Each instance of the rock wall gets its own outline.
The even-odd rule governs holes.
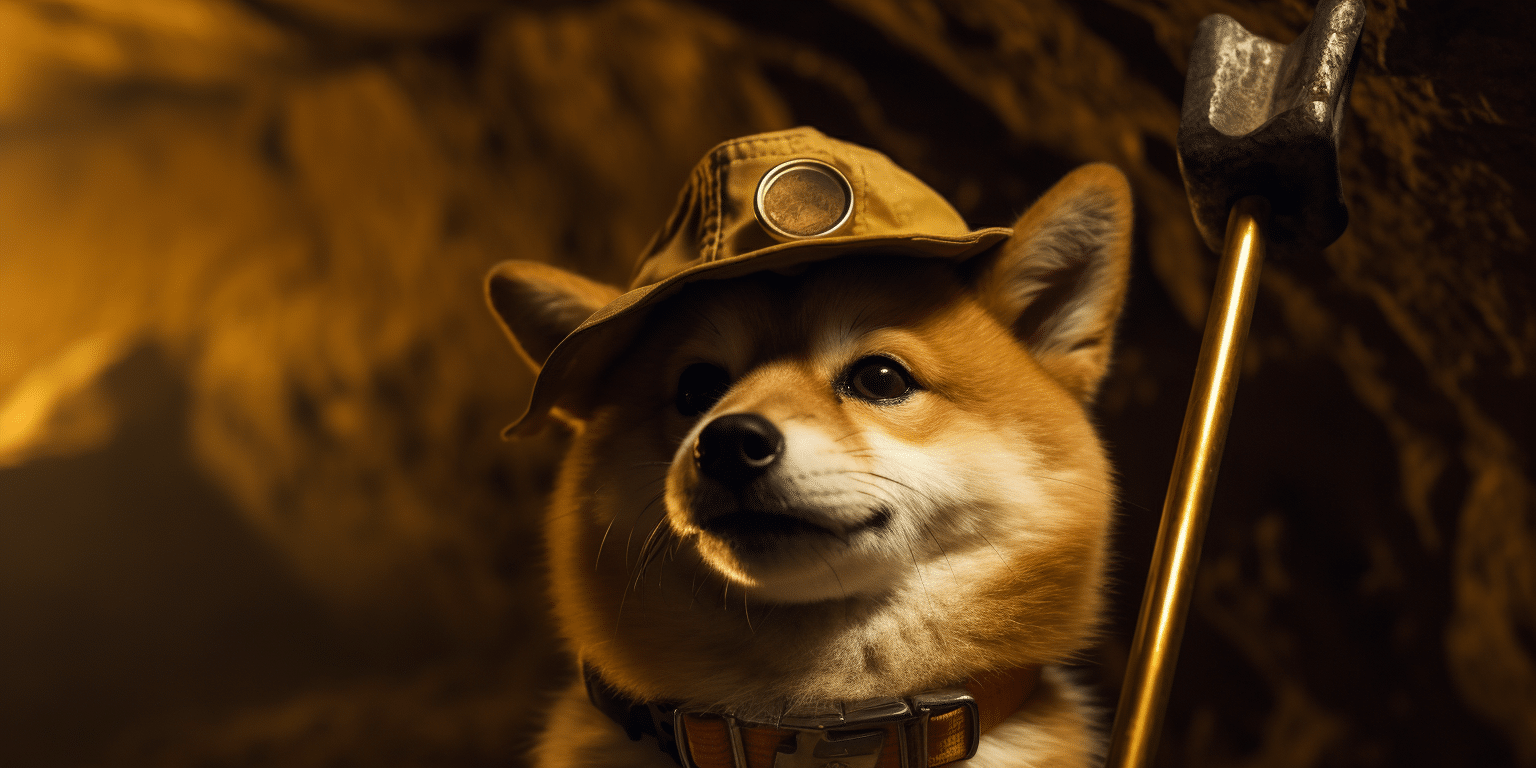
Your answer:
[[[546,259],[620,283],[697,157],[722,138],[804,123],[883,150],[949,197],[974,226],[1006,224],[1067,168],[1098,159],[1124,167],[1138,195],[1137,268],[1117,364],[1097,411],[1123,477],[1116,612],[1088,674],[1114,702],[1193,366],[1214,263],[1191,224],[1173,151],[1187,53],[1200,17],[1224,11],[1265,37],[1288,42],[1310,17],[1309,3],[1220,0],[852,0],[766,3],[329,0],[8,1],[0,4],[0,628],[0,765],[518,765],[541,697],[564,674],[543,613],[535,523],[559,440],[501,444],[494,433],[515,414],[530,381],[480,305],[479,277],[500,258]],[[1159,764],[1193,766],[1536,765],[1536,407],[1536,265],[1532,259],[1532,11],[1523,3],[1371,0],[1342,161],[1352,226],[1327,252],[1268,265]]]

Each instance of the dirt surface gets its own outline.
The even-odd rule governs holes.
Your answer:
[[[1122,475],[1117,605],[1103,644],[1083,670],[1115,701],[1194,361],[1214,262],[1191,223],[1173,151],[1187,54],[1200,17],[1224,11],[1263,36],[1287,43],[1310,18],[1309,3],[1220,0],[852,0],[767,3],[270,0],[0,1],[0,765],[517,766],[546,692],[568,674],[544,615],[536,524],[560,439],[500,443],[496,431],[518,413],[530,380],[481,303],[479,279],[500,258],[542,259],[621,283],[695,161],[718,140],[802,123],[881,149],[947,196],[974,226],[1005,225],[1063,172],[1085,161],[1111,161],[1127,171],[1138,198],[1137,267],[1117,365],[1096,410]],[[1267,269],[1159,762],[1161,766],[1536,766],[1536,262],[1533,258],[1533,5],[1371,0],[1341,163],[1352,226],[1326,253],[1273,262]]]

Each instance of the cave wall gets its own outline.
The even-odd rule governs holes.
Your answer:
[[[814,3],[166,0],[153,3],[0,2],[0,735],[0,765],[518,765],[543,693],[563,679],[539,584],[536,520],[560,438],[501,444],[495,433],[518,412],[530,379],[481,306],[479,279],[500,258],[542,259],[621,283],[696,159],[720,139],[804,123],[882,150],[947,196],[974,226],[1005,225],[1068,168],[1093,160],[1125,168],[1137,197],[1136,269],[1116,365],[1096,411],[1121,475],[1116,602],[1102,646],[1082,671],[1114,702],[1190,379],[1215,260],[1191,224],[1173,151],[1187,53],[1200,17],[1224,11],[1265,37],[1288,42],[1310,17],[1309,3],[1220,0],[848,0]],[[1536,765],[1536,407],[1536,272],[1532,252],[1532,11],[1521,3],[1371,0],[1341,161],[1352,226],[1335,246],[1267,265],[1159,764],[1172,766]]]

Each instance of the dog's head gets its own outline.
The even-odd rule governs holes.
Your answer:
[[[858,671],[916,686],[981,667],[1058,660],[1081,650],[1096,621],[1112,492],[1109,468],[1085,410],[1105,372],[1127,281],[1130,201],[1123,175],[1099,164],[1069,174],[1020,219],[1010,239],[966,261],[855,253],[794,268],[691,283],[648,312],[643,331],[597,375],[560,393],[556,412],[576,431],[549,523],[556,606],[566,633],[616,681],[637,693],[678,696],[679,678],[713,679],[721,691],[784,668],[774,652],[819,654],[815,675],[857,690]],[[491,276],[493,305],[532,364],[620,292],[547,266],[514,262]],[[916,661],[911,643],[944,648],[953,658]],[[708,661],[726,654],[746,668],[726,675]]]

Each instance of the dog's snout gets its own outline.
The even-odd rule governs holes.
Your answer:
[[[784,443],[783,435],[771,421],[756,413],[736,413],[718,417],[705,426],[698,437],[694,450],[694,459],[697,467],[704,475],[730,485],[741,485],[761,474],[775,462],[783,451]]]

